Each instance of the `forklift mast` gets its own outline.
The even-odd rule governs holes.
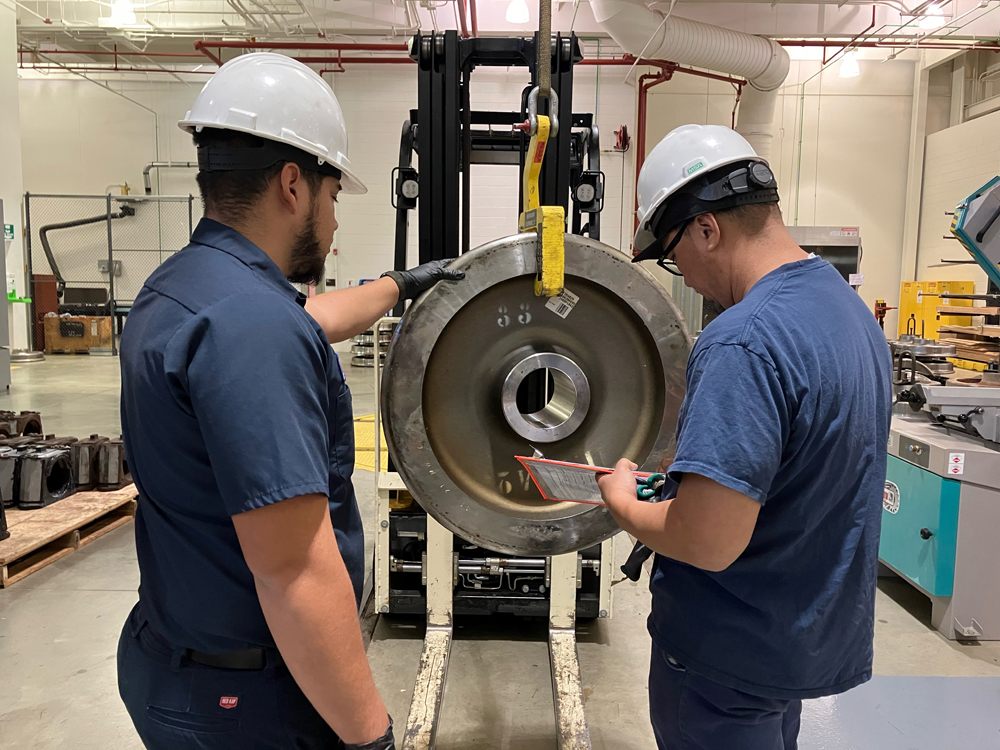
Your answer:
[[[523,171],[529,139],[525,131],[516,128],[527,120],[527,96],[536,83],[536,38],[482,38],[460,39],[456,31],[414,36],[410,55],[418,64],[418,107],[402,127],[399,165],[394,171],[394,206],[397,210],[394,265],[397,270],[406,268],[408,211],[419,209],[419,262],[456,257],[470,249],[471,165],[476,164],[518,164],[518,186]],[[564,206],[572,232],[599,240],[605,178],[600,170],[599,134],[591,113],[573,114],[573,66],[583,58],[575,35],[552,34],[552,87],[558,96],[560,122],[564,124],[548,144],[540,178],[541,203]],[[473,111],[470,99],[471,72],[482,66],[524,66],[530,71],[530,84],[523,90],[519,112]],[[548,114],[549,99],[541,99],[539,114]],[[417,153],[419,170],[413,167],[413,154]],[[519,214],[523,199],[519,188]]]

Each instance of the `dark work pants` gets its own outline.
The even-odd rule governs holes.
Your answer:
[[[136,609],[131,614],[121,634],[117,656],[119,691],[142,741],[148,750],[337,750],[344,746],[305,697],[276,653],[262,670],[234,670],[209,667],[180,658],[181,652],[160,640],[139,616]]]
[[[691,673],[654,644],[652,650],[649,683],[650,717],[659,750],[796,750],[802,701],[764,698],[729,688]]]

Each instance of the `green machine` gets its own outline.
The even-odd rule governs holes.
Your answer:
[[[1000,374],[994,365],[977,379],[953,379],[944,369],[948,355],[947,345],[911,336],[891,343],[895,359],[894,386],[897,403],[891,427],[879,555],[882,562],[932,600],[932,625],[950,639],[1000,640]],[[1000,177],[994,178],[957,207],[951,230],[996,285],[1000,286]],[[991,302],[996,295],[970,295]]]

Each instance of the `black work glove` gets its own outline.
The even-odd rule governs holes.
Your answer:
[[[446,268],[452,259],[442,259],[423,264],[407,271],[389,271],[381,275],[391,277],[399,287],[399,301],[414,299],[440,281],[457,281],[465,278],[464,271]]]
[[[344,750],[395,750],[395,742],[393,734],[393,724],[391,716],[389,718],[389,725],[385,733],[378,739],[366,743],[358,744],[344,744]]]

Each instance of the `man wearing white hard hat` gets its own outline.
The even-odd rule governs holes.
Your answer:
[[[151,274],[134,304],[121,343],[122,393],[121,415],[128,462],[137,487],[136,542],[141,579],[138,600],[121,635],[118,656],[119,690],[143,743],[151,750],[281,748],[386,750],[394,746],[392,725],[368,667],[357,614],[365,568],[362,522],[351,482],[354,458],[352,399],[332,343],[362,332],[403,299],[414,297],[440,280],[458,280],[463,275],[436,263],[389,275],[363,287],[306,298],[291,284],[319,281],[337,224],[334,209],[338,194],[367,192],[348,160],[346,127],[336,96],[315,72],[288,57],[266,53],[241,56],[220,67],[179,126],[193,135],[198,154],[198,182],[206,212],[187,247]]]
[[[659,747],[692,750],[792,750],[796,747],[802,699],[841,693],[871,678],[877,555],[891,407],[890,356],[884,334],[858,295],[829,263],[799,248],[782,223],[776,182],[769,167],[740,135],[727,127],[690,125],[672,131],[652,150],[640,173],[636,261],[653,260],[725,310],[699,336],[687,366],[687,393],[678,420],[676,453],[666,474],[679,485],[675,497],[652,505],[636,500],[635,464],[625,458],[600,484],[607,505],[620,525],[657,553],[650,583],[653,604],[648,626],[653,640],[649,684],[650,714]]]

